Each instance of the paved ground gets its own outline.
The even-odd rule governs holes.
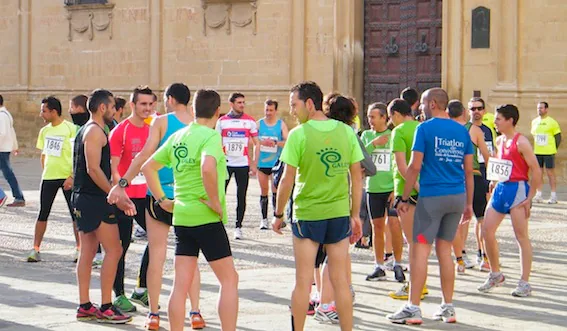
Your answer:
[[[32,246],[33,226],[38,208],[39,161],[35,159],[15,158],[14,166],[28,201],[26,208],[0,209],[0,330],[106,330],[114,326],[75,322],[74,315],[77,299],[77,291],[72,256],[74,243],[69,218],[62,195],[58,196],[49,221],[49,225],[42,251],[44,262],[36,264],[23,263],[23,258]],[[567,330],[567,245],[567,204],[561,203],[554,206],[536,205],[531,223],[531,235],[534,247],[534,259],[532,283],[534,290],[532,298],[515,299],[509,294],[518,280],[518,254],[510,223],[506,220],[499,232],[503,266],[508,280],[505,286],[488,295],[477,294],[475,288],[487,276],[474,269],[457,278],[455,298],[459,325],[443,325],[426,318],[422,328],[436,330]],[[288,305],[294,274],[289,230],[283,238],[267,231],[258,231],[258,185],[253,181],[250,186],[248,211],[245,223],[245,240],[231,242],[240,276],[240,299],[239,331],[289,330]],[[401,302],[387,298],[387,292],[398,288],[399,284],[394,281],[368,283],[363,279],[372,267],[370,251],[355,249],[353,253],[353,280],[357,295],[355,310],[355,330],[401,330],[407,327],[390,325],[383,316],[399,307]],[[219,323],[215,308],[218,286],[205,261],[201,259],[202,281],[201,306],[210,330],[219,330]],[[430,294],[421,306],[425,317],[430,316],[441,301],[437,266],[432,255],[430,259],[429,281]],[[131,245],[128,257],[127,293],[133,289],[140,257],[145,242],[137,242]],[[165,305],[172,286],[173,237],[170,237],[170,249],[161,301]],[[132,324],[120,329],[142,329],[146,309],[140,308]],[[309,317],[305,330],[338,330],[337,326],[321,325]],[[95,302],[99,301],[98,282],[98,271],[94,271],[92,297]],[[231,218],[234,217],[235,199],[233,186],[228,197]],[[473,240],[470,236],[468,248],[473,253]],[[5,189],[9,187],[1,178],[0,185]],[[166,316],[162,323],[165,330],[168,326]],[[563,193],[558,196],[567,201],[567,194]],[[232,236],[232,224],[228,231]]]

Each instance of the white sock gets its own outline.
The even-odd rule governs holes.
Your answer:
[[[557,195],[556,197],[556,192],[551,192],[551,198],[555,198],[556,200]]]
[[[134,292],[137,294],[143,294],[146,290],[146,288],[143,288],[135,287]]]
[[[543,193],[539,190],[537,190],[536,193],[536,197],[540,197],[542,194]]]
[[[384,265],[379,263],[375,263],[374,268],[375,266],[375,269],[379,267],[380,268],[383,270],[384,270]]]
[[[420,308],[419,307],[419,306],[411,304],[412,303],[407,303],[406,306],[409,310],[414,311]]]

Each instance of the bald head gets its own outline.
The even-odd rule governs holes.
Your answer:
[[[449,100],[447,94],[444,89],[438,88],[432,88],[425,91],[421,96],[421,103],[420,107],[421,111],[425,114],[427,118],[436,117],[446,117],[445,111]]]

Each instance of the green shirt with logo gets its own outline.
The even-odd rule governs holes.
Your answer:
[[[382,136],[391,134],[391,130],[388,129],[382,132],[377,132],[373,130],[367,130],[362,133],[361,138],[362,141],[365,146],[366,150],[371,156],[377,170],[375,175],[366,178],[367,192],[372,193],[388,193],[393,191],[394,187],[393,174],[392,167],[393,159],[391,151],[391,137],[389,137],[387,143],[384,145],[373,146],[372,142],[374,139]]]
[[[220,217],[206,205],[199,200],[201,199],[208,200],[201,174],[201,165],[207,155],[216,158],[216,163],[219,197],[223,211],[222,223],[226,223],[227,219],[225,194],[226,166],[226,160],[222,146],[222,138],[217,131],[193,122],[188,126],[171,135],[165,143],[156,151],[152,157],[157,162],[173,169],[174,179],[174,192],[175,200],[173,214],[173,226],[193,227],[213,223],[220,221]]]
[[[405,180],[399,171],[399,170],[395,161],[395,152],[404,152],[406,157],[406,162],[408,166],[411,158],[411,151],[413,144],[415,132],[420,123],[414,120],[410,120],[402,123],[393,129],[391,139],[392,143],[391,148],[394,159],[394,194],[397,196],[402,196],[405,186]],[[414,189],[411,193],[412,196],[417,195],[417,191]]]
[[[349,169],[352,164],[359,162],[363,159],[363,154],[354,131],[349,126],[335,120],[317,121],[311,120],[291,130],[281,155],[282,162],[297,168],[294,195],[294,211],[297,220],[306,221],[315,221],[326,220],[350,215],[350,202]]]

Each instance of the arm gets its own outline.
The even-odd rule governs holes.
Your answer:
[[[111,169],[112,185],[117,185],[119,180],[121,177],[118,171],[118,164],[120,163],[121,157],[119,156],[111,156]]]
[[[96,127],[91,126],[84,135],[84,146],[87,172],[95,184],[106,193],[110,192],[111,185],[100,166],[101,158],[101,149],[105,146],[106,140],[104,133]]]
[[[357,162],[353,164],[349,168],[350,173],[351,189],[351,218],[359,218],[360,208],[362,197],[362,178],[357,174],[361,173],[361,162]]]
[[[141,169],[146,179],[147,186],[154,198],[157,200],[161,199],[165,194],[159,180],[158,171],[165,166],[152,159],[148,159],[143,165]]]
[[[517,144],[518,149],[524,158],[529,167],[531,173],[530,184],[530,188],[526,200],[531,202],[536,193],[536,190],[541,186],[542,176],[540,167],[531,145],[527,138],[523,136],[521,136],[518,141]]]
[[[248,149],[249,150],[248,155],[250,167],[250,172],[254,175],[255,175],[257,168],[257,163],[259,159],[260,151],[260,145],[259,140],[257,136],[256,136],[249,138],[248,146],[249,144]],[[254,151],[254,159],[252,159],[252,154],[249,152],[253,149]]]
[[[465,221],[469,221],[472,217],[472,209],[474,193],[474,183],[473,154],[466,154],[464,160],[465,179],[466,191],[466,207],[463,218]]]
[[[474,125],[471,128],[475,137],[475,142],[486,163],[488,162],[490,156],[491,156],[485,141],[484,138],[484,134],[482,130],[478,127]]]
[[[289,130],[285,122],[282,121],[282,141],[279,141],[277,144],[277,146],[282,147],[284,147],[288,136]]]
[[[362,168],[363,171],[364,169],[364,175],[369,176],[373,176],[376,174],[377,170],[375,165],[371,157],[368,153],[366,148],[363,143],[358,136],[356,136],[360,147],[363,154],[364,158],[360,163]]]
[[[411,157],[409,166],[405,170],[405,175],[400,171],[404,177],[406,181],[402,198],[404,200],[408,200],[411,193],[417,181],[417,178],[420,172],[422,165],[423,160],[423,156],[424,156],[422,152],[412,151],[412,155]],[[396,152],[396,157],[398,153],[404,153],[402,152]],[[405,162],[405,155],[404,157],[404,164]],[[399,170],[399,164],[398,167]]]
[[[223,212],[221,204],[219,197],[218,187],[217,160],[212,156],[206,155],[201,163],[201,175],[203,180],[203,184],[207,195],[208,196],[208,200],[206,204],[222,218],[223,216]]]
[[[276,215],[283,215],[285,207],[289,199],[294,186],[295,178],[297,172],[297,168],[287,164],[285,164],[284,173],[282,178],[280,181],[277,192],[276,207],[274,213]],[[272,223],[272,230],[279,234],[283,234],[281,231],[281,226],[283,222],[283,218],[278,218],[274,217],[274,221]]]
[[[164,126],[164,123],[166,123],[166,119],[162,117],[159,117],[155,119],[150,127],[149,135],[143,148],[135,157],[132,162],[127,171],[123,176],[129,183],[138,175],[141,169],[144,164],[151,156],[157,149],[163,135],[162,134]]]
[[[561,133],[559,133],[554,136],[555,140],[556,146],[556,148],[559,148],[562,138]]]
[[[45,166],[45,154],[42,153],[40,157],[40,161],[42,170],[44,170]]]

